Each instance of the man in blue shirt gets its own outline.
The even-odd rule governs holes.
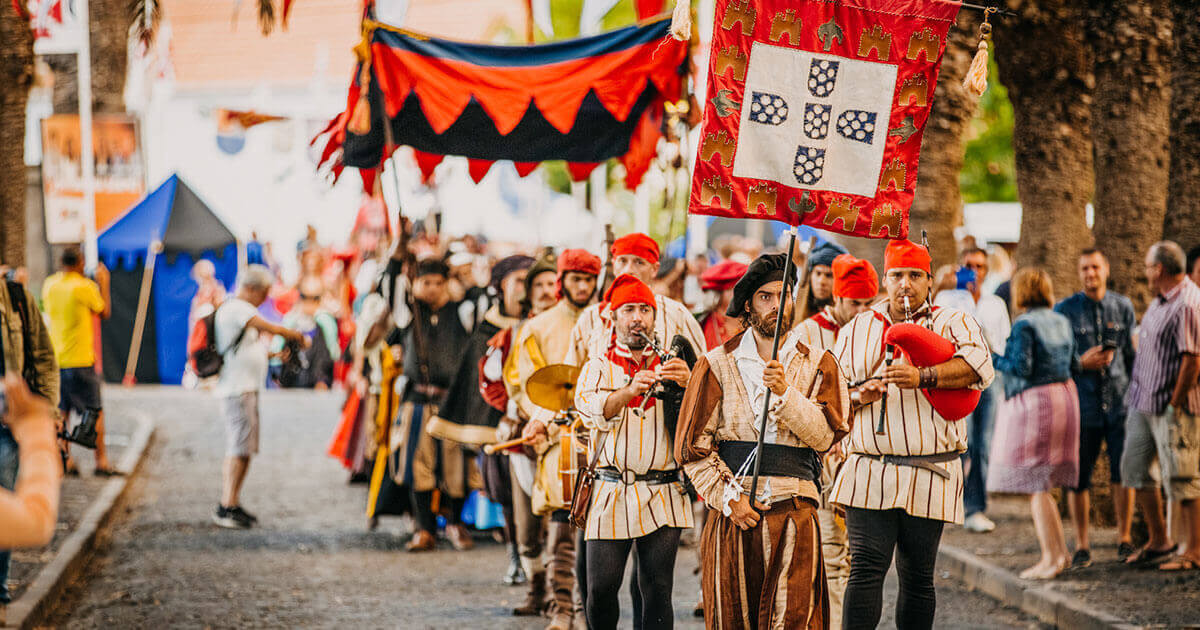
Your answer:
[[[1089,488],[1102,443],[1106,444],[1119,539],[1118,554],[1122,561],[1133,552],[1131,529],[1133,506],[1133,490],[1121,485],[1120,465],[1125,439],[1125,396],[1134,360],[1132,336],[1136,321],[1132,304],[1127,297],[1107,290],[1109,266],[1105,255],[1095,248],[1082,251],[1078,265],[1079,276],[1084,289],[1060,302],[1054,309],[1069,318],[1075,336],[1080,368],[1073,376],[1079,395],[1081,417],[1079,479],[1077,487],[1070,490],[1069,508],[1076,532],[1077,548],[1072,561],[1072,569],[1091,565],[1089,534],[1090,496]]]

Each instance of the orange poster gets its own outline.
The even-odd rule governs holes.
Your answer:
[[[83,191],[79,117],[75,114],[57,114],[42,120],[43,157],[42,166],[44,206],[48,243],[79,243],[84,237]],[[145,194],[145,169],[136,119],[130,115],[96,115],[93,120],[93,150],[95,161],[95,212],[97,233],[101,232]]]

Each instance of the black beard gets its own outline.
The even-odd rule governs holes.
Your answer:
[[[577,308],[584,308],[588,305],[591,300],[591,293],[581,301],[576,301],[570,292],[564,291],[563,294],[566,300],[571,304]]]

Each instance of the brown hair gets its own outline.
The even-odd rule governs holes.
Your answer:
[[[1037,307],[1051,307],[1054,301],[1052,280],[1045,271],[1035,268],[1022,268],[1016,272],[1012,280],[1012,295],[1014,306],[1020,310],[1026,310]]]

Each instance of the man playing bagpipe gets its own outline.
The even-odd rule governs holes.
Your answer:
[[[879,286],[877,273],[869,261],[858,259],[848,254],[841,254],[832,261],[831,268],[833,273],[832,302],[798,325],[797,332],[800,341],[818,354],[834,350],[839,331],[857,315],[868,310],[877,297]],[[817,512],[821,535],[822,551],[830,601],[829,622],[830,628],[841,628],[842,601],[850,569],[850,560],[844,520],[836,514],[829,502],[829,494],[838,468],[845,459],[840,441],[823,456],[821,508]]]
[[[583,311],[571,332],[567,353],[562,362],[582,367],[590,357],[606,354],[614,327],[613,312],[606,302],[592,305]],[[660,252],[657,243],[644,233],[630,233],[614,241],[609,251],[614,275],[630,274],[649,286],[657,274],[660,263]],[[684,305],[668,297],[656,294],[653,325],[649,335],[663,344],[672,343],[677,336],[681,336],[691,348],[694,357],[705,348],[703,334],[697,321]],[[586,550],[581,532],[577,542],[576,576],[580,596],[586,600],[587,589]],[[545,425],[535,419],[526,426],[526,434],[545,430]],[[641,596],[635,588],[631,594],[635,612],[641,608]],[[640,621],[635,613],[634,630],[641,630]]]
[[[562,363],[567,353],[571,332],[580,314],[591,302],[602,265],[599,258],[582,249],[567,249],[560,254],[557,261],[555,284],[559,299],[557,304],[532,318],[522,327],[514,345],[518,386],[511,390],[513,405],[510,414],[528,421],[535,428],[529,434],[541,432],[551,440],[538,440],[539,462],[535,469],[533,461],[522,455],[512,456],[513,475],[521,482],[514,485],[514,503],[523,506],[527,513],[518,520],[518,536],[521,561],[530,579],[530,589],[525,602],[514,608],[514,615],[539,615],[544,608],[544,598],[548,585],[552,600],[550,629],[568,630],[576,613],[573,595],[575,584],[575,533],[568,520],[565,505],[555,505],[541,476],[535,481],[536,470],[547,465],[559,455],[549,449],[558,437],[558,429],[550,424],[556,410],[548,410],[533,404],[524,391],[524,385],[535,372],[548,365]],[[552,553],[547,567],[541,563],[543,537]],[[547,536],[542,536],[543,520],[547,510],[551,510]]]
[[[614,324],[606,349],[585,362],[578,380],[575,403],[585,425],[595,432],[595,484],[586,521],[586,614],[589,628],[599,630],[616,629],[619,617],[618,595],[630,551],[635,553],[637,588],[641,601],[635,628],[670,628],[673,621],[672,594],[675,557],[682,529],[693,526],[690,505],[674,455],[662,402],[650,395],[659,381],[670,381],[685,387],[691,372],[682,358],[669,358],[664,364],[651,347],[658,298],[644,282],[629,274],[618,276],[604,297]]]
[[[800,342],[794,330],[780,342],[778,360],[770,360],[777,318],[784,317],[782,331],[792,330],[792,302],[780,313],[779,307],[785,270],[785,255],[761,255],[738,282],[727,315],[741,317],[748,328],[698,361],[684,397],[676,439],[676,457],[710,510],[702,535],[702,585],[706,624],[710,627],[747,628],[826,628],[828,621],[827,598],[816,514],[820,498],[821,454],[846,433],[849,398],[833,354],[819,352]],[[769,389],[772,395],[762,454],[760,492],[753,505],[748,494],[764,397]]]
[[[895,552],[900,584],[895,623],[902,628],[931,628],[935,606],[933,571],[943,525],[963,522],[963,474],[960,455],[966,448],[967,427],[956,421],[969,413],[969,401],[993,380],[992,358],[982,330],[973,317],[954,309],[928,306],[928,298],[932,282],[930,255],[925,248],[903,239],[890,242],[885,250],[884,284],[889,298],[851,320],[839,333],[835,352],[846,378],[851,381],[852,428],[846,445],[847,457],[832,488],[831,501],[843,507],[852,561],[844,602],[843,628],[876,628],[881,614],[883,581]],[[940,354],[935,361],[927,361],[929,354]]]

